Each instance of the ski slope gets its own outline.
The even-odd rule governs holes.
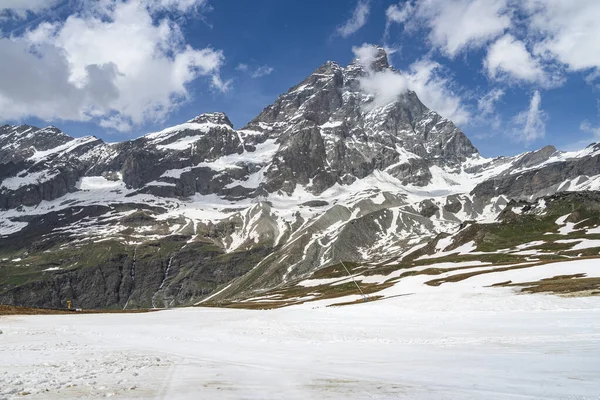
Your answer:
[[[510,288],[499,288],[472,291],[416,293],[353,306],[309,308],[305,305],[269,311],[192,308],[141,314],[120,314],[0,317],[0,398],[56,399],[75,398],[162,399],[535,399],[598,399],[600,389],[600,298],[564,298],[548,295],[516,295]]]

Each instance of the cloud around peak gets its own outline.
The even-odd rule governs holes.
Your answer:
[[[426,58],[415,61],[405,70],[395,70],[388,68],[380,70],[375,70],[371,67],[374,61],[381,53],[381,47],[369,44],[363,44],[362,46],[353,48],[354,55],[366,71],[366,75],[359,79],[361,88],[365,93],[374,97],[369,107],[374,108],[381,107],[396,101],[404,93],[408,90],[414,91],[422,102],[429,108],[450,119],[457,124],[467,124],[471,118],[471,114],[464,105],[461,96],[452,89],[453,85],[452,79],[445,74],[446,70],[441,64]]]

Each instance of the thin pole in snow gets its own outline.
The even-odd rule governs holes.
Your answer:
[[[340,260],[341,263],[344,268],[354,283],[364,299],[367,300],[368,298],[368,296],[364,294],[364,293],[354,278],[353,275],[351,275],[347,267],[346,267],[344,262]]]

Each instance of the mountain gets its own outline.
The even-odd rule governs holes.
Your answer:
[[[393,71],[382,48],[370,60],[355,60],[346,67],[328,61],[266,108],[244,128],[236,130],[224,113],[202,114],[182,124],[126,142],[108,144],[94,137],[73,138],[53,127],[41,129],[26,125],[0,127],[0,303],[60,308],[69,299],[82,308],[166,307],[207,302],[234,303],[285,288],[342,262],[371,266],[396,260],[413,248],[435,249],[441,235],[454,235],[472,224],[497,223],[516,202],[534,202],[562,192],[598,191],[600,187],[600,143],[577,152],[561,152],[551,146],[512,157],[483,158],[462,131],[449,120],[426,107],[411,90],[384,101],[365,87],[365,80],[374,74]]]

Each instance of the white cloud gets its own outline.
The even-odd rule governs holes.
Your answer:
[[[519,84],[526,83],[549,88],[562,85],[566,79],[566,72],[582,71],[587,82],[591,85],[600,86],[597,82],[600,72],[600,1],[594,0],[404,0],[397,4],[388,7],[386,11],[386,39],[390,24],[399,23],[404,24],[405,32],[412,33],[425,30],[430,46],[451,58],[465,51],[485,48],[487,55],[484,60],[484,69],[490,78],[503,81],[508,84]]]
[[[98,123],[102,127],[119,131],[120,132],[127,132],[131,130],[132,126],[130,122],[126,119],[119,115],[111,115],[113,116],[106,117]]]
[[[268,75],[270,75],[273,71],[274,73],[274,68],[265,65],[259,67],[254,71],[251,73],[251,77],[256,78],[262,77]]]
[[[186,13],[193,10],[197,10],[207,5],[207,0],[146,0],[148,4],[148,7],[155,9],[172,10],[178,11],[182,13]]]
[[[403,75],[390,70],[385,70],[378,72],[374,72],[365,77],[360,79],[360,85],[362,90],[366,93],[373,96],[373,100],[370,104],[370,108],[372,109],[384,106],[397,100],[400,95],[408,90],[408,79]]]
[[[496,88],[488,92],[488,93],[478,100],[478,111],[486,115],[494,114],[496,104],[505,94],[504,90]]]
[[[118,96],[118,90],[114,83],[116,73],[113,63],[104,66],[90,65],[88,69],[91,79],[78,87],[69,82],[69,63],[60,49],[50,45],[37,45],[35,54],[31,52],[28,44],[22,40],[1,39],[0,44],[0,53],[5,57],[5,62],[0,63],[0,119],[16,119],[32,115],[43,119],[50,120],[58,118],[75,120],[90,119],[84,115],[92,106],[104,107]]]
[[[236,68],[236,70],[247,73],[250,77],[254,78],[258,78],[263,77],[269,75],[275,71],[274,68],[267,65],[260,66],[255,68],[251,68],[248,64],[240,63]]]
[[[499,129],[501,122],[499,115],[496,112],[496,105],[505,94],[504,90],[498,88],[494,88],[485,95],[478,100],[477,105],[478,114],[477,118],[478,122],[488,124],[494,129]]]
[[[415,29],[425,25],[429,32],[429,40],[434,47],[438,48],[448,56],[453,57],[462,51],[471,48],[479,48],[495,38],[503,34],[505,30],[511,26],[511,20],[508,14],[508,0],[422,0],[412,1],[408,0],[401,8],[394,6],[387,9],[387,24],[398,22],[407,23],[410,29]]]
[[[232,79],[226,80],[225,81],[217,74],[213,74],[211,77],[211,81],[212,87],[223,93],[228,92],[231,88],[233,81]]]
[[[94,119],[104,126],[122,130],[144,122],[160,120],[189,97],[187,84],[204,75],[216,90],[227,91],[232,81],[223,81],[218,73],[225,59],[222,51],[209,48],[195,49],[186,44],[182,32],[173,20],[183,10],[189,11],[205,4],[205,0],[176,2],[169,0],[102,0],[61,22],[41,24],[19,37],[0,38],[0,53],[6,56],[0,66],[0,119],[19,119],[30,115],[47,120],[63,119],[84,121]],[[154,10],[170,11],[157,21]]]
[[[596,127],[592,125],[589,121],[590,120],[584,120],[580,125],[580,130],[587,133],[591,133],[593,136],[595,140],[600,140],[600,127]]]
[[[444,69],[442,65],[436,62],[426,59],[419,60],[409,66],[407,71],[395,71],[387,68],[381,71],[373,71],[371,66],[379,50],[376,46],[368,45],[362,46],[353,48],[356,57],[367,72],[366,76],[360,79],[361,88],[364,92],[373,96],[372,108],[380,107],[395,101],[402,94],[409,90],[414,91],[422,102],[429,108],[458,124],[467,124],[472,117],[465,107],[461,97],[452,90],[453,82],[443,75]]]
[[[540,62],[533,57],[527,49],[524,43],[510,34],[506,34],[490,46],[486,57],[484,61],[484,66],[489,77],[495,79],[500,79],[507,78],[532,83],[538,83],[546,85],[550,85],[550,79],[544,70]]]
[[[370,11],[370,5],[369,0],[359,0],[356,6],[350,19],[346,21],[343,25],[337,28],[337,33],[344,38],[348,37],[356,32],[366,24]]]
[[[406,1],[402,7],[400,7],[397,5],[392,5],[387,8],[386,13],[386,19],[388,23],[405,23],[414,12],[414,7],[410,1]]]
[[[534,50],[538,54],[553,58],[567,65],[570,70],[577,71],[600,67],[600,22],[600,1],[594,0],[579,0],[575,1],[555,0],[526,0],[525,10],[530,13],[530,30],[539,34],[540,39]]]
[[[517,128],[514,133],[517,140],[528,143],[545,136],[545,123],[546,117],[545,113],[541,108],[541,97],[540,92],[536,90],[531,97],[529,108],[514,117],[513,121]]]
[[[27,17],[27,13],[32,13],[34,14],[51,8],[58,3],[58,0],[0,0],[0,17],[5,16],[11,16],[21,18]]]
[[[386,10],[386,22],[384,35],[384,39],[386,42],[389,38],[389,34],[390,28],[392,24],[403,24],[407,22],[414,12],[414,7],[410,1],[406,1],[401,7],[398,5],[393,5],[389,6]]]
[[[355,46],[352,47],[352,50],[355,56],[356,60],[363,68],[369,72],[372,72],[372,64],[376,59],[380,51],[380,47],[367,43],[365,43],[359,47]]]
[[[600,68],[596,68],[589,73],[584,76],[584,79],[587,84],[591,86],[595,86],[596,88],[600,88],[600,83],[599,85],[598,80],[600,77]]]
[[[452,88],[454,84],[452,80],[444,76],[444,68],[441,64],[427,59],[423,59],[413,63],[405,73],[408,79],[408,85],[409,89],[415,91],[422,102],[429,108],[437,112],[441,115],[451,120],[458,125],[465,124],[470,121],[471,115],[463,104],[463,99]]]

